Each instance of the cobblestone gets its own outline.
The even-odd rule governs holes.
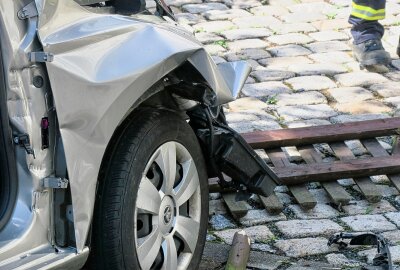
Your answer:
[[[393,211],[397,211],[396,210],[389,202],[385,200],[381,200],[380,202],[376,203],[370,203],[364,200],[360,200],[362,201],[351,201],[349,204],[342,207],[345,212],[350,215],[369,214],[380,214]]]
[[[250,97],[245,97],[247,98],[242,98],[236,100],[228,104],[230,111],[234,112],[237,111],[250,110],[254,110],[261,109],[259,110],[267,109],[268,107],[268,105],[264,102],[263,102],[256,98]]]
[[[278,81],[287,79],[291,78],[295,76],[295,73],[289,71],[274,69],[262,69],[251,73],[251,74],[256,80],[261,82],[266,81]]]
[[[250,17],[246,17],[233,19],[232,22],[240,28],[255,28],[266,27],[266,29],[269,25],[282,23],[279,20],[272,16],[254,16]]]
[[[399,191],[394,187],[391,187],[387,185],[376,185],[376,187],[380,194],[382,194],[383,197],[389,197],[399,195]],[[395,211],[394,209],[393,211]],[[391,146],[390,147],[391,149]]]
[[[340,88],[332,89],[328,90],[329,93],[337,102],[342,103],[367,100],[374,98],[373,94],[369,91],[361,87],[342,87]]]
[[[280,16],[280,17],[284,22],[291,23],[297,23],[312,22],[317,20],[321,20],[325,18],[325,15],[324,15],[320,13],[308,12],[310,13],[304,12],[298,12],[296,13],[291,13]]]
[[[311,32],[316,31],[316,28],[309,23],[286,23],[282,24],[270,25],[269,28],[275,32],[276,34],[280,34],[299,33],[307,33]]]
[[[320,90],[332,88],[336,87],[336,85],[332,80],[325,76],[300,76],[302,77],[297,77],[286,80],[286,83],[292,86],[294,90],[299,91],[305,91]]]
[[[388,240],[390,244],[399,244],[400,242],[400,230],[394,230],[396,231],[391,231],[383,232],[382,235],[384,238]]]
[[[384,83],[371,85],[369,89],[373,91],[378,93],[381,96],[386,98],[389,97],[393,97],[398,96],[400,95],[399,84],[400,83],[394,82],[388,82]]]
[[[255,131],[272,130],[281,128],[279,124],[275,121],[271,120],[256,120],[258,121],[246,122],[238,122],[230,123],[230,127],[231,127],[240,133],[245,133]]]
[[[345,255],[341,254],[332,253],[325,256],[329,264],[336,266],[343,267],[356,267],[361,265],[361,262],[356,261],[354,260],[348,259]]]
[[[285,85],[281,82],[277,81],[273,81],[269,82],[265,82],[250,84],[245,85],[245,86],[242,91],[243,94],[247,96],[258,97],[262,97],[275,95],[284,93],[288,93],[291,92],[290,88]]]
[[[285,214],[281,213],[276,215],[272,215],[270,214],[265,210],[249,210],[247,214],[242,218],[239,221],[242,225],[247,226],[253,226],[267,223],[268,222],[275,221],[286,220]]]
[[[400,228],[400,212],[391,212],[393,213],[389,213],[385,214],[386,217]],[[396,211],[396,209],[391,210],[394,211]]]
[[[268,38],[268,41],[274,44],[280,45],[295,44],[304,44],[309,43],[313,41],[313,39],[308,36],[304,34],[294,33],[290,33],[288,34],[278,35],[274,35]]]
[[[235,228],[236,226],[234,223],[223,215],[219,214],[211,216],[211,217],[209,221],[210,226],[215,230],[221,230],[231,228]]]
[[[204,17],[209,20],[231,20],[235,18],[242,17],[247,17],[252,15],[248,12],[244,10],[240,9],[230,9],[228,10],[213,10],[207,11],[204,13]]]
[[[267,67],[268,68],[273,68],[282,69],[280,68],[286,69],[290,66],[296,64],[308,64],[313,62],[305,56],[297,56],[295,57],[276,57],[263,59],[259,60],[260,64]]]
[[[313,209],[307,210],[302,209],[299,205],[291,205],[290,204],[289,209],[293,211],[297,218],[304,219],[320,219],[333,218],[339,215],[339,212],[330,206],[325,204],[317,204]]]
[[[354,122],[371,120],[376,119],[382,119],[390,117],[386,114],[359,114],[357,115],[341,115],[334,117],[331,118],[331,122],[334,123],[341,123]]]
[[[239,52],[235,53],[230,53],[225,55],[228,61],[237,61],[247,59],[251,59],[256,60],[271,57],[271,56],[266,50],[260,49],[244,49]]]
[[[383,113],[387,113],[392,111],[392,109],[381,102],[376,100],[367,100],[369,101],[364,101],[352,102],[336,104],[335,109],[344,113],[359,114],[364,114],[371,113],[369,114]]]
[[[319,237],[314,238],[304,238],[300,239],[280,240],[276,241],[275,246],[284,252],[287,256],[292,257],[303,257],[313,255],[325,254],[334,251],[335,249],[334,247],[330,247],[327,245],[328,241],[327,239]]]
[[[286,106],[278,107],[277,110],[278,114],[283,117],[287,121],[304,120],[316,118],[328,118],[338,115],[330,106],[323,104],[319,104],[317,105],[306,105]]]
[[[292,71],[302,76],[315,75],[326,75],[331,76],[342,73],[344,73],[348,70],[343,66],[338,64],[318,63],[315,63],[317,64],[302,64],[289,66],[288,70]]]
[[[226,10],[229,8],[225,5],[220,3],[203,3],[199,4],[191,4],[183,5],[182,8],[183,10],[193,14],[201,13],[212,10]]]
[[[331,20],[324,20],[316,21],[312,22],[312,25],[321,31],[328,30],[335,30],[342,29],[350,27],[350,26],[347,19],[335,19]]]
[[[209,45],[205,45],[205,48],[209,54],[214,55],[219,54],[217,53],[221,53],[227,50],[221,46],[216,44],[211,44]]]
[[[275,253],[276,251],[275,249],[268,244],[253,243],[252,245],[251,243],[251,248],[252,250],[266,252],[271,253]]]
[[[223,40],[223,38],[215,34],[206,32],[198,32],[200,33],[196,33],[195,36],[200,42],[207,43],[211,43],[216,41]]]
[[[301,3],[293,5],[291,5],[287,7],[291,12],[296,13],[296,12],[300,13],[304,12],[305,13],[322,13],[325,11],[327,11],[333,9],[333,6],[327,3],[322,1],[323,0],[317,0],[319,1],[315,1],[308,3]]]
[[[280,94],[276,97],[277,101],[277,105],[281,106],[300,105],[309,105],[316,104],[327,103],[327,101],[326,97],[322,94],[316,91],[312,91],[308,92],[291,94]]]
[[[379,74],[366,72],[351,72],[349,73],[336,75],[335,78],[342,86],[365,86],[386,82],[389,80],[383,76]]]
[[[196,32],[212,32],[217,33],[222,31],[237,28],[231,22],[227,21],[210,21],[206,22],[202,22],[192,26]]]
[[[357,231],[371,231],[378,232],[395,230],[396,226],[388,221],[384,216],[380,215],[356,215],[358,216],[354,216],[344,217],[340,219],[349,226],[352,230]]]
[[[204,18],[198,15],[189,13],[179,13],[181,14],[176,14],[176,17],[179,23],[182,24],[186,24],[191,25],[206,21],[204,19]]]
[[[245,228],[243,229],[249,237],[252,243],[259,242],[265,242],[273,238],[274,236],[267,226],[263,225],[259,225],[261,226],[256,226]],[[240,229],[231,229],[227,230],[215,232],[215,235],[222,239],[225,243],[230,245],[232,243],[233,237],[236,232],[242,230]]]
[[[317,42],[305,45],[309,48],[309,49],[315,53],[325,53],[335,51],[348,51],[352,49],[344,42],[338,41],[326,41],[324,42]]]
[[[268,45],[268,43],[260,39],[245,39],[241,40],[237,40],[232,42],[228,42],[228,48],[232,50],[233,51],[240,51],[244,49],[253,49],[266,48]]]
[[[317,53],[309,55],[309,59],[310,58],[316,62],[323,63],[327,63],[340,64],[347,63],[353,61],[353,60],[346,52],[342,52],[338,51],[340,52],[335,52]]]
[[[285,57],[298,56],[302,56],[311,54],[311,51],[299,45],[286,45],[284,46],[280,46],[276,47],[268,48],[268,51],[273,55],[279,57]]]
[[[323,31],[312,33],[310,33],[310,37],[311,37],[317,41],[324,41],[343,40],[347,40],[350,38],[345,33],[337,31],[327,30],[328,31]]]
[[[257,16],[267,16],[265,15],[274,16],[279,16],[285,14],[289,12],[288,9],[282,6],[259,6],[250,9],[250,12]]]
[[[334,233],[338,232],[343,231],[342,227],[336,223],[330,220],[323,219],[316,222],[313,220],[298,220],[280,221],[275,224],[285,237],[292,238],[305,237],[318,236],[322,235],[325,236],[329,236]]]
[[[251,251],[253,252],[250,252],[249,260],[247,266],[251,269],[268,269],[274,270],[279,268],[283,263],[283,261],[287,258],[280,256],[274,255],[263,252],[255,251]]]
[[[247,39],[256,38],[267,37],[271,35],[272,33],[268,30],[264,28],[252,28],[246,29],[243,28],[239,29],[235,29],[224,31],[221,34],[230,40]]]

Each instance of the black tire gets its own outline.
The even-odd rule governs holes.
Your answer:
[[[184,146],[190,154],[195,164],[199,178],[201,203],[200,226],[197,242],[188,269],[197,269],[200,262],[205,242],[208,218],[208,186],[206,169],[201,150],[196,137],[193,131],[183,118],[172,112],[164,110],[145,109],[139,111],[129,122],[117,141],[107,164],[103,179],[100,178],[93,223],[91,267],[97,269],[111,269],[116,270],[141,269],[136,250],[136,230],[134,226],[136,202],[140,183],[147,163],[157,149],[166,142],[176,142]]]

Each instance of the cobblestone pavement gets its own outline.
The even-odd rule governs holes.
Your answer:
[[[217,63],[226,61],[245,60],[254,68],[240,98],[227,107],[227,118],[233,128],[241,132],[286,128],[391,117],[400,114],[400,62],[395,53],[400,31],[400,1],[387,0],[387,18],[383,22],[387,30],[384,39],[384,46],[391,53],[393,60],[391,68],[383,74],[371,73],[360,69],[351,54],[351,41],[347,19],[351,0],[170,0],[179,22],[190,26],[212,55]],[[314,210],[306,212],[297,205],[287,189],[280,188],[278,196],[286,206],[283,214],[273,216],[260,209],[251,209],[247,216],[238,221],[233,220],[218,194],[210,194],[210,223],[207,246],[203,258],[202,269],[220,269],[224,264],[234,232],[243,227],[252,240],[252,251],[248,268],[265,269],[326,269],[328,264],[338,269],[356,267],[371,261],[375,250],[368,248],[352,248],[342,252],[327,246],[327,237],[334,232],[347,231],[379,231],[390,240],[393,260],[400,265],[400,195],[382,176],[373,179],[384,192],[385,197],[380,203],[370,204],[361,198],[352,180],[339,181],[355,196],[351,204],[340,209],[334,208],[324,190],[317,185],[309,186],[318,201],[318,205]],[[357,156],[365,151],[356,140],[348,143]]]

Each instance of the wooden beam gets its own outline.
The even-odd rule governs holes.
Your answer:
[[[275,172],[283,183],[289,185],[315,181],[317,177],[319,182],[329,181],[339,179],[377,175],[400,173],[400,158],[386,157],[381,158],[355,159],[331,163],[327,163],[307,165],[287,166],[283,168],[274,168]]]
[[[373,203],[377,202],[381,199],[381,195],[378,191],[375,185],[369,177],[358,177],[354,178],[355,183],[357,184],[360,189],[361,192],[365,197],[368,201]],[[355,157],[351,150],[348,148],[344,142],[333,143],[330,145],[331,147],[339,158],[344,161],[350,160],[354,160]],[[368,176],[373,175],[372,173]]]
[[[396,117],[392,118],[356,122],[340,124],[298,128],[255,132],[242,134],[245,140],[255,149],[268,149],[289,146],[295,146],[342,141],[354,139],[363,139],[396,134],[400,126],[400,117]]]
[[[222,193],[222,197],[226,204],[230,212],[235,219],[239,219],[243,217],[247,214],[249,207],[247,207],[248,204],[244,201],[236,201],[236,193]]]
[[[344,205],[348,203],[352,198],[342,186],[336,181],[330,182],[321,182],[322,187],[325,189],[329,196],[335,204],[340,205]],[[323,161],[321,156],[315,149],[312,145],[307,146],[303,146],[298,149],[302,156],[305,161],[309,164],[322,163]]]
[[[299,185],[295,185],[287,186],[292,194],[297,202],[298,202],[300,206],[306,209],[310,209],[314,208],[317,202],[313,196],[308,190],[305,184],[301,184]],[[271,161],[277,169],[284,169],[292,165],[287,158],[284,153],[281,149],[278,148],[276,149],[265,150]]]
[[[282,203],[278,198],[276,194],[271,194],[273,195],[267,196],[269,197],[259,196],[259,198],[261,202],[268,212],[273,213],[271,214],[281,213],[284,208],[283,204]]]
[[[380,144],[376,139],[371,139],[369,140],[363,140],[362,143],[371,154],[372,156],[376,157],[380,157],[389,156],[389,154]],[[389,174],[388,177],[395,187],[396,189],[400,191],[400,174]],[[394,157],[399,156],[399,142],[398,138],[396,138],[393,146],[392,155]]]

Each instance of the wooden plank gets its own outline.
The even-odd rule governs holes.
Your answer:
[[[242,134],[245,140],[255,149],[268,149],[289,146],[296,146],[313,144],[318,143],[325,143],[341,141],[353,139],[363,139],[396,134],[398,128],[400,128],[400,117],[393,117],[395,118],[381,119],[357,122],[309,127],[288,129],[255,132]]]
[[[227,187],[229,188],[222,188],[219,184],[219,179],[217,178],[209,178],[208,181],[209,193],[217,193],[215,192],[224,193],[228,193],[235,192],[237,191],[233,188]],[[231,179],[225,179],[228,181]]]
[[[236,201],[236,193],[222,193],[222,197],[224,200],[228,208],[228,209],[234,218],[237,219],[244,217],[247,213],[248,210],[247,203],[243,201]]]
[[[381,199],[381,195],[374,184],[369,177],[357,177],[353,178],[356,183],[365,197],[369,202],[377,202]],[[344,142],[340,142],[331,144],[330,145],[332,149],[335,153],[341,160],[350,162],[350,161],[354,162],[354,155]],[[374,158],[374,160],[370,159],[364,160],[358,160],[361,161],[368,161],[376,163],[377,166],[384,165],[384,163],[379,157],[378,159]],[[377,173],[375,174],[369,174],[372,175],[377,175],[382,173]],[[349,177],[344,177],[340,176],[340,178],[347,178]]]
[[[372,139],[368,140],[362,140],[362,143],[371,154],[372,156],[377,157],[389,156],[389,154],[380,144],[376,139]],[[400,191],[400,174],[389,174],[388,177],[396,189]],[[397,137],[394,143],[392,152],[392,156],[399,156],[400,152],[399,149],[399,141]]]
[[[213,193],[220,192],[222,191],[222,187],[220,186],[218,182],[218,178],[210,178],[209,180],[208,178],[208,183],[209,193]]]
[[[225,270],[243,270],[247,269],[247,264],[249,259],[250,253],[250,239],[246,234],[244,230],[237,232],[234,235],[231,247],[226,265]]]
[[[352,198],[342,186],[336,181],[330,182],[322,182],[321,185],[325,189],[329,196],[335,204],[339,205],[343,205],[348,203]],[[321,155],[318,153],[312,145],[300,147],[298,149],[303,158],[308,164],[321,163],[323,162]]]
[[[267,196],[269,197],[259,196],[260,200],[267,211],[274,214],[282,212],[282,211],[284,208],[283,204],[282,203],[275,194],[271,194],[273,195]]]
[[[308,209],[314,208],[317,203],[313,196],[308,190],[306,186],[302,184],[298,185],[294,185],[288,186],[289,189],[292,194],[301,207]],[[281,149],[270,149],[265,151],[276,168],[276,169],[280,168],[284,169],[291,165],[289,161],[286,157],[284,153]]]
[[[393,142],[392,156],[399,156],[400,154],[400,143],[399,136],[396,136],[395,139],[394,144]],[[389,178],[395,187],[400,191],[400,175],[396,174],[394,175],[388,175]]]
[[[320,182],[331,181],[337,179],[341,179],[355,177],[362,177],[367,176],[400,173],[400,158],[390,157],[383,157],[381,158],[355,159],[351,160],[328,163],[305,165],[298,165],[288,166],[284,168],[275,168],[275,172],[282,183],[288,185],[295,184],[299,184],[307,182],[312,182],[317,176]]]

